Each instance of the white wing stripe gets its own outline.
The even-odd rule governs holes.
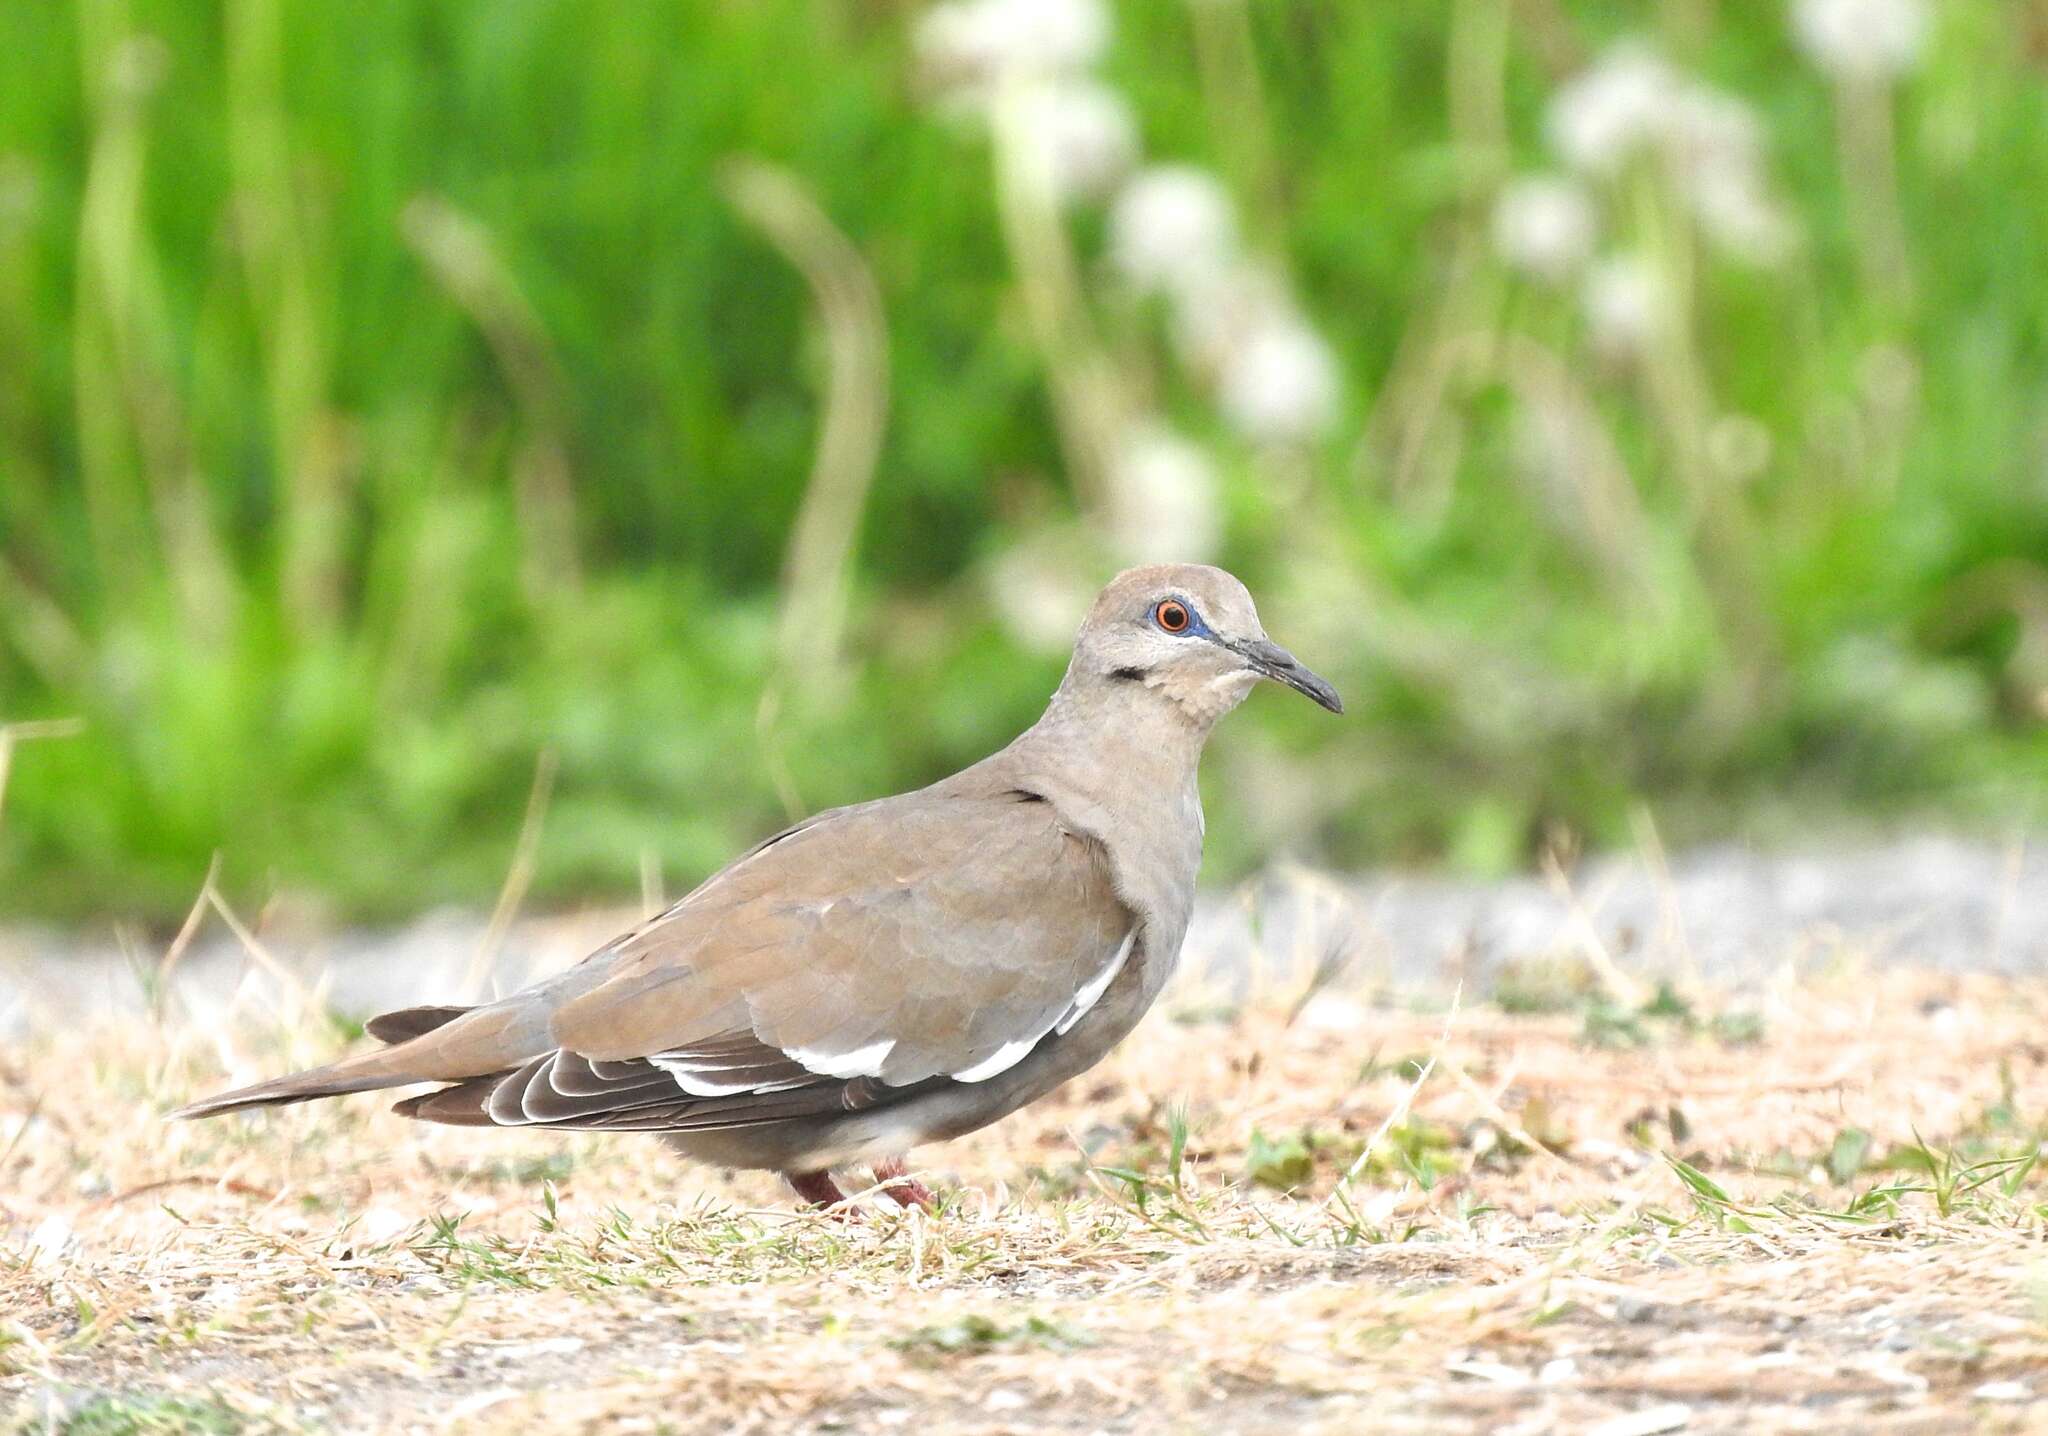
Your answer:
[[[1080,989],[1066,1010],[1053,1021],[1024,1037],[1005,1044],[983,1061],[950,1074],[955,1080],[970,1083],[983,1081],[1000,1074],[1017,1064],[1049,1033],[1063,1034],[1096,1003],[1124,966],[1134,945],[1136,931],[1134,927],[1127,935],[1105,968]]]
[[[1126,936],[1110,964],[1077,993],[1072,1004],[1056,1023],[1054,1028],[1055,1034],[1064,1034],[1092,1008],[1123,968],[1134,946],[1136,931],[1135,926]]]
[[[710,1080],[694,1071],[686,1064],[654,1058],[651,1062],[671,1076],[684,1094],[699,1097],[721,1097],[754,1091],[758,1084],[753,1082],[725,1083]]]
[[[1040,1032],[1029,1037],[1006,1043],[988,1058],[973,1066],[950,1074],[955,1080],[970,1083],[983,1081],[1012,1067],[1030,1051],[1044,1034]]]
[[[817,1075],[808,1071],[801,1077],[764,1080],[758,1077],[735,1081],[722,1081],[717,1079],[734,1071],[759,1070],[760,1064],[755,1062],[752,1068],[699,1066],[661,1053],[647,1060],[670,1076],[686,1096],[712,1098],[748,1094],[759,1095],[791,1090],[811,1085]]]
[[[847,1079],[877,1075],[896,1042],[894,1038],[885,1038],[853,1050],[835,1053],[820,1049],[786,1048],[786,1055],[810,1071],[822,1076]]]
[[[1128,962],[1137,934],[1135,926],[1127,933],[1106,966],[1079,989],[1065,1009],[1042,1027],[1004,1044],[980,1062],[948,1074],[956,1081],[971,1083],[985,1081],[1014,1067],[1049,1034],[1063,1035],[1094,1007]],[[770,1092],[803,1085],[802,1081],[772,1082],[717,1080],[756,1065],[731,1058],[694,1059],[684,1051],[655,1055],[647,1060],[669,1074],[683,1093],[691,1097],[718,1098],[756,1092]],[[897,1040],[886,1038],[843,1052],[797,1047],[784,1049],[785,1055],[816,1076],[846,1080],[879,1075]]]

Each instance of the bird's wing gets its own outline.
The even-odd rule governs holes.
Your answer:
[[[597,1068],[638,1059],[670,1074],[685,1093],[710,1099],[799,1088],[810,1078],[863,1079],[898,1088],[936,1077],[980,1081],[1012,1066],[1045,1036],[1079,1018],[1120,970],[1137,935],[1134,916],[1117,895],[1099,842],[1062,824],[1054,805],[1030,795],[942,796],[926,792],[842,811],[788,833],[730,867],[632,938],[611,961],[606,979],[559,1006],[548,1025],[557,1045]]]
[[[371,1032],[395,1045],[193,1104],[183,1116],[424,1082],[452,1083],[400,1104],[399,1112],[445,1123],[669,1130],[735,1126],[865,1108],[903,1098],[931,1083],[987,1081],[1081,1018],[1121,972],[1138,939],[1136,916],[1117,896],[1100,842],[1062,823],[1054,804],[1020,790],[976,795],[931,790],[819,815],[743,856],[666,912],[549,981],[481,1008],[413,1008],[374,1020]]]

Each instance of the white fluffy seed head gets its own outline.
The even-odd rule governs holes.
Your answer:
[[[1914,70],[1924,51],[1931,18],[1925,0],[1797,0],[1793,8],[1794,33],[1801,47],[1818,67],[1842,79],[1885,80]]]
[[[1109,219],[1109,245],[1112,261],[1130,283],[1143,292],[1181,292],[1212,279],[1235,262],[1238,233],[1229,196],[1212,174],[1190,166],[1171,165],[1147,168],[1132,178],[1115,200]]]
[[[1711,169],[1694,176],[1684,196],[1703,232],[1720,248],[1749,261],[1767,264],[1783,259],[1795,245],[1796,224],[1766,191],[1755,172],[1738,169]]]
[[[947,3],[933,6],[919,17],[912,32],[912,47],[919,75],[941,93],[962,87],[984,85],[1001,64],[993,37],[983,23],[981,6],[970,3]]]
[[[1553,96],[1545,122],[1552,149],[1572,168],[1590,175],[1612,175],[1657,138],[1665,123],[1679,81],[1670,66],[1646,46],[1626,42],[1607,51],[1593,66],[1568,82]]]
[[[1547,120],[1552,146],[1572,170],[1605,179],[1641,158],[1654,158],[1705,236],[1719,248],[1751,261],[1768,262],[1782,258],[1793,245],[1796,227],[1788,214],[1771,196],[1765,170],[1764,129],[1753,108],[1740,99],[1685,76],[1639,43],[1619,45],[1557,93]],[[1496,241],[1510,260],[1513,235],[1505,206],[1496,216]]]
[[[1111,30],[1108,12],[1101,0],[950,0],[923,13],[912,38],[921,72],[942,91],[987,90],[1006,74],[1061,75],[1084,69],[1100,58]]]
[[[1595,347],[1610,358],[1627,359],[1641,354],[1655,337],[1664,320],[1666,301],[1661,277],[1649,262],[1637,255],[1627,254],[1604,257],[1589,269],[1581,293],[1588,330]]]
[[[1046,73],[1080,69],[1098,62],[1105,50],[1110,33],[1110,15],[1104,0],[977,0],[983,7],[996,13],[995,26],[1001,33],[1014,64]]]
[[[1292,320],[1296,311],[1284,280],[1273,270],[1254,261],[1242,260],[1191,277],[1175,291],[1172,312],[1172,336],[1183,365],[1212,385],[1230,357],[1258,332]]]
[[[1125,563],[1204,562],[1214,555],[1223,531],[1217,477],[1205,451],[1156,422],[1135,426],[1120,442],[1110,472],[1110,515],[1113,541]]]
[[[992,608],[1013,640],[1026,650],[1049,655],[1070,650],[1075,632],[1095,596],[1079,556],[1086,547],[1073,536],[1049,527],[998,554],[985,573]]]
[[[1781,258],[1792,242],[1793,223],[1770,196],[1764,175],[1764,130],[1753,109],[1742,101],[1701,84],[1685,85],[1674,98],[1664,136],[1670,168],[1681,196],[1708,238],[1727,251],[1754,261],[1766,262]]]
[[[1319,436],[1335,418],[1339,386],[1335,358],[1322,338],[1297,317],[1276,317],[1254,331],[1225,360],[1218,379],[1217,401],[1227,421],[1247,439],[1260,444],[1297,445]]]
[[[1131,170],[1139,152],[1136,120],[1124,98],[1098,82],[1077,77],[1034,87],[1024,99],[1024,132],[1045,146],[1055,195],[1063,202],[1101,199]]]
[[[1510,181],[1497,199],[1493,216],[1493,236],[1496,249],[1507,264],[1553,283],[1561,282],[1578,269],[1591,253],[1598,224],[1594,205],[1579,185],[1558,176],[1534,175]]]

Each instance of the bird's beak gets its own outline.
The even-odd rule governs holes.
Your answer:
[[[1342,714],[1342,699],[1327,681],[1303,665],[1285,648],[1263,638],[1228,644],[1244,659],[1252,672],[1295,689],[1332,713]]]

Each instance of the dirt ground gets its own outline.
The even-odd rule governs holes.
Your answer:
[[[1599,1432],[2048,1430],[2048,1180],[2032,1163],[2048,1130],[2048,981],[1857,967],[1745,986],[1739,994],[1664,989],[1565,961],[1520,965],[1446,1012],[1367,993],[1271,994],[1244,1008],[1181,993],[1098,1071],[994,1129],[918,1156],[948,1204],[932,1218],[867,1201],[852,1222],[797,1210],[771,1178],[687,1167],[649,1139],[420,1128],[368,1097],[199,1124],[164,1124],[159,1114],[197,1093],[331,1053],[349,1035],[320,1016],[115,1018],[39,1035],[0,1056],[0,1426],[76,1433],[282,1431]]]

